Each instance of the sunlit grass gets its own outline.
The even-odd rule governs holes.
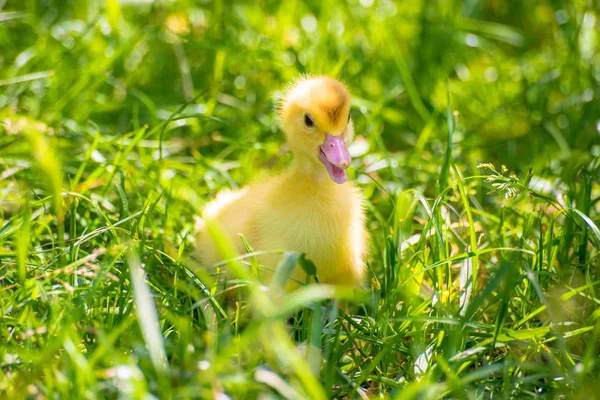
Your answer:
[[[352,398],[371,396],[402,399],[465,398],[592,398],[600,389],[600,169],[597,12],[584,3],[538,2],[358,2],[238,4],[223,2],[108,1],[0,2],[0,339],[0,392],[5,398],[162,398]],[[311,284],[287,293],[283,288],[292,268],[311,268],[298,254],[286,252],[271,284],[261,284],[253,254],[236,254],[214,220],[207,223],[226,261],[215,268],[198,264],[194,257],[194,217],[219,190],[238,187],[284,167],[291,160],[274,116],[274,102],[285,84],[304,72],[336,74],[346,81],[354,96],[352,114],[358,132],[351,175],[365,194],[371,240],[367,286],[360,289]]]

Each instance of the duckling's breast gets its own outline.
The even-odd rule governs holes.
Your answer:
[[[337,185],[316,185],[312,182],[299,179],[289,179],[278,182],[269,188],[259,217],[256,221],[260,250],[289,250],[304,253],[316,264],[319,281],[326,282],[355,284],[362,274],[363,230],[363,220],[360,196],[351,184]],[[278,257],[270,257],[264,261],[272,268],[276,267]],[[299,268],[293,276],[301,281],[305,281],[305,276]]]

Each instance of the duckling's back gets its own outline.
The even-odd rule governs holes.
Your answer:
[[[206,205],[204,215],[216,219],[226,233],[229,240],[236,248],[239,253],[244,253],[245,251],[243,244],[239,235],[243,235],[251,242],[254,240],[252,236],[254,231],[252,222],[257,206],[260,202],[260,192],[252,187],[246,187],[236,191],[223,191],[218,194],[216,198]],[[204,220],[198,220],[196,226],[198,257],[205,266],[212,266],[222,260],[211,237],[204,224]]]

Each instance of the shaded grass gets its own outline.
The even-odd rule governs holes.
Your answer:
[[[599,207],[597,114],[597,54],[593,52],[595,28],[583,23],[593,11],[583,4],[515,3],[493,7],[478,3],[442,2],[438,4],[377,2],[369,9],[355,3],[332,3],[331,7],[290,2],[260,8],[242,4],[177,2],[139,4],[67,2],[44,5],[9,3],[0,8],[0,120],[0,270],[1,348],[0,391],[8,397],[141,398],[149,394],[162,398],[212,398],[224,393],[232,397],[339,398],[378,395],[390,398],[591,398],[599,387]],[[260,178],[264,170],[277,170],[289,161],[273,116],[274,92],[301,72],[340,73],[356,95],[352,113],[359,132],[353,175],[366,196],[372,239],[368,291],[311,284],[287,295],[280,289],[299,255],[286,254],[273,284],[265,291],[252,273],[252,254],[238,257],[214,226],[213,232],[228,260],[219,267],[233,272],[238,301],[226,302],[219,281],[193,259],[193,217],[217,191]],[[481,162],[508,166],[476,169]]]

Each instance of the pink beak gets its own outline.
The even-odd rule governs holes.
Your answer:
[[[319,157],[325,166],[332,180],[337,183],[340,184],[344,183],[347,179],[347,174],[345,170],[350,164],[351,160],[351,157],[346,147],[342,136],[333,136],[327,133],[325,141],[320,147],[320,153]]]

